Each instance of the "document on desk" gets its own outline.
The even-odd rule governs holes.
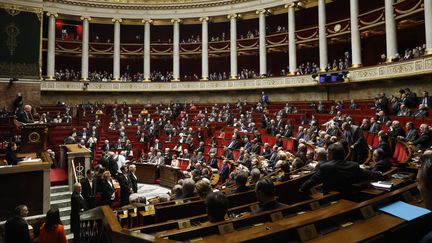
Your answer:
[[[412,205],[401,201],[398,201],[378,209],[381,211],[392,215],[400,218],[407,221],[410,221],[417,218],[427,214],[431,213],[431,211],[427,209]]]

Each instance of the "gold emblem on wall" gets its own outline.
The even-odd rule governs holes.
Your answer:
[[[40,134],[36,132],[33,132],[28,135],[28,139],[30,143],[37,143],[41,142],[40,138]]]
[[[6,45],[8,47],[10,55],[13,56],[16,48],[17,48],[18,44],[17,37],[20,33],[20,32],[19,28],[14,24],[16,23],[11,22],[10,24],[5,27],[5,32],[7,36]]]
[[[12,16],[16,16],[16,15],[20,14],[21,11],[16,8],[15,6],[11,6],[11,8],[5,8],[5,10],[8,14]]]

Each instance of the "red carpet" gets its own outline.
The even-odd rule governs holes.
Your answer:
[[[57,168],[53,168],[55,169],[51,169],[50,178],[51,182],[51,186],[66,185],[68,182],[68,177],[67,172],[65,169]]]

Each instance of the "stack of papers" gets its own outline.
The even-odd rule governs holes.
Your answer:
[[[407,221],[410,221],[417,218],[427,214],[431,212],[430,210],[412,205],[401,201],[400,201],[393,203],[379,209],[379,211],[381,211],[400,218]]]

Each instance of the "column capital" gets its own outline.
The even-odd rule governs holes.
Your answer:
[[[85,20],[91,21],[91,17],[89,16],[82,16],[81,15],[80,20],[84,21]]]
[[[151,24],[153,23],[153,20],[151,19],[143,19],[141,22],[144,24],[148,23]]]
[[[58,18],[58,14],[56,13],[48,12],[45,14],[49,17],[54,16],[56,18]]]
[[[199,19],[200,22],[207,22],[211,19],[209,17],[205,16],[201,17]]]
[[[271,12],[271,10],[269,9],[258,9],[260,10],[256,10],[256,14],[270,14]]]
[[[178,19],[171,19],[171,23],[175,24],[176,23],[181,23],[182,21],[183,20],[176,18]]]
[[[114,23],[118,23],[116,22],[121,23],[122,23],[122,19],[120,18],[113,18],[112,21]]]
[[[297,0],[299,1],[295,1],[285,4],[284,7],[287,8],[296,8],[294,9],[300,8],[304,8],[304,4],[302,0]]]
[[[241,14],[237,14],[233,13],[235,14],[228,14],[227,17],[228,19],[232,19],[235,18],[233,19],[241,18]]]

